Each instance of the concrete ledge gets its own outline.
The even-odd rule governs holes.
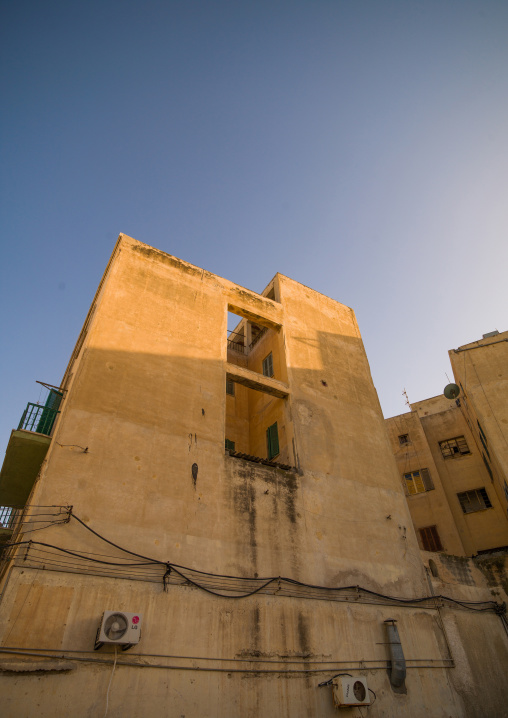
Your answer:
[[[249,388],[281,398],[287,398],[289,395],[289,389],[288,385],[280,381],[262,375],[242,367],[226,362],[226,378]]]
[[[49,672],[50,671],[70,671],[75,670],[76,666],[73,662],[66,660],[53,660],[26,661],[4,661],[0,662],[0,672],[6,672],[21,673],[41,671]]]
[[[39,433],[22,430],[13,430],[7,447],[5,457],[0,475],[0,506],[21,507],[25,505],[51,442],[51,437]]]
[[[258,325],[263,326],[276,331],[280,329],[282,322],[282,310],[275,306],[275,302],[271,300],[265,300],[265,306],[260,301],[253,308],[245,302],[237,301],[228,301],[228,311],[246,319]]]

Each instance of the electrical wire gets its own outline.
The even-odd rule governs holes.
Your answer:
[[[221,673],[252,674],[301,675],[319,674],[328,673],[331,669],[321,668],[314,669],[308,668],[296,669],[258,668],[242,668],[174,665],[149,663],[130,660],[117,661],[118,666],[130,666],[142,668],[153,668],[171,670]],[[67,659],[71,661],[79,661],[89,663],[111,664],[111,661],[105,658],[76,656],[65,655],[68,652],[61,652],[56,655],[52,654],[21,649],[5,649],[1,647],[0,653],[28,656]],[[380,660],[378,665],[369,665],[368,670],[386,670],[390,662]],[[448,666],[421,665],[417,666],[408,666],[408,668],[435,668],[442,669]],[[350,670],[362,670],[355,666]]]
[[[322,687],[328,685],[330,685],[335,678],[341,676],[345,676],[352,677],[352,675],[348,673],[338,673],[328,680],[318,684],[318,687]]]
[[[325,660],[314,660],[307,657],[302,657],[296,660],[283,656],[277,659],[249,658],[238,657],[230,658],[214,656],[197,656],[168,654],[136,653],[135,656],[142,659],[155,658],[195,661],[210,661],[226,663],[257,663],[266,664],[325,665],[332,664],[336,666],[344,663],[350,670],[354,669],[349,664],[358,663],[354,670],[362,670],[363,664],[379,664],[380,659],[367,660],[363,659],[343,661],[333,659]],[[45,652],[40,655],[47,653],[62,654],[62,649],[43,648],[7,646],[1,646],[0,652]],[[448,662],[452,659],[412,658],[405,658],[406,662],[411,663]],[[72,649],[65,649],[65,654],[87,654],[91,656],[97,656],[95,650],[87,651]],[[322,668],[323,672],[328,672],[333,669]],[[30,653],[30,655],[39,655],[38,653]],[[370,669],[369,665],[366,670]]]
[[[65,445],[58,442],[55,442],[57,445],[63,448],[68,448],[66,447],[74,448],[78,448],[82,449],[82,453],[89,453],[89,451],[88,447],[84,447],[79,445],[75,445],[71,444],[72,445]]]
[[[462,601],[441,595],[406,598],[388,595],[358,586],[330,587],[305,583],[290,578],[277,576],[267,577],[245,577],[211,573],[147,557],[123,548],[89,527],[78,517],[69,511],[69,515],[101,540],[122,552],[142,560],[134,562],[106,554],[83,553],[44,542],[30,540],[5,544],[6,549],[26,548],[22,565],[40,569],[48,565],[55,570],[70,571],[85,573],[90,570],[90,565],[94,566],[93,573],[112,577],[162,582],[165,589],[167,585],[184,585],[193,586],[215,596],[236,599],[245,598],[261,593],[284,596],[341,601],[356,601],[385,605],[436,608],[440,605],[457,606],[468,610],[504,612],[501,606],[493,601]]]
[[[106,718],[108,712],[109,704],[109,695],[112,682],[116,667],[117,661],[117,647],[116,643],[114,647],[115,649],[115,657],[112,671],[107,690],[106,697],[106,707],[104,715],[104,718]]]

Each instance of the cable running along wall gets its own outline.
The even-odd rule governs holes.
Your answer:
[[[333,587],[309,584],[286,577],[277,576],[265,577],[246,577],[216,574],[144,556],[124,548],[106,538],[90,527],[72,512],[72,507],[33,507],[37,510],[25,520],[21,529],[23,533],[37,531],[52,525],[73,521],[95,536],[104,544],[116,549],[118,553],[96,553],[65,548],[36,539],[21,540],[5,544],[1,560],[14,560],[16,564],[28,568],[52,570],[131,580],[161,583],[166,591],[170,585],[191,586],[218,597],[238,599],[260,594],[323,600],[356,602],[407,607],[436,608],[442,606],[457,607],[468,610],[494,612],[502,615],[506,610],[505,606],[494,601],[460,601],[443,595],[415,597],[411,599],[387,595],[357,586]],[[44,518],[39,509],[44,509]]]

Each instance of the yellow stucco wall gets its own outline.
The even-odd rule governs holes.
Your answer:
[[[280,274],[272,282],[276,302],[121,235],[65,376],[66,395],[49,451],[31,500],[33,506],[71,505],[84,524],[116,544],[148,558],[211,573],[248,578],[284,576],[306,584],[352,588],[346,600],[286,595],[275,586],[271,595],[261,593],[245,598],[223,598],[187,584],[163,586],[160,565],[150,581],[120,579],[106,563],[84,573],[71,553],[67,563],[54,564],[54,546],[106,561],[119,557],[118,549],[102,541],[74,519],[38,530],[37,538],[47,546],[24,545],[3,577],[0,632],[3,660],[45,661],[44,657],[16,655],[15,650],[61,655],[78,665],[68,673],[53,669],[30,675],[9,671],[0,675],[5,716],[103,715],[113,656],[110,646],[92,653],[95,632],[103,610],[137,611],[143,615],[142,642],[119,657],[110,695],[110,716],[168,715],[174,717],[334,716],[330,688],[316,685],[343,670],[367,677],[378,698],[369,711],[370,716],[477,716],[486,699],[503,716],[502,690],[473,687],[478,696],[469,708],[464,698],[469,687],[450,683],[451,661],[436,606],[373,605],[355,586],[406,599],[429,595],[429,585],[353,310]],[[228,358],[226,335],[228,310],[269,328],[243,368],[259,376],[261,360],[272,349],[276,383],[266,382],[267,395],[238,384],[235,400],[224,393]],[[471,626],[492,640],[481,653],[494,681],[501,683],[508,647],[494,615],[468,613],[454,633],[458,649],[469,655],[467,636]],[[248,439],[250,453],[263,456],[266,427],[275,420],[281,424],[281,459],[298,469],[287,471],[228,456],[223,446],[226,435],[237,430],[238,449]],[[407,694],[394,694],[387,676],[388,652],[383,620],[396,618],[408,663]],[[484,586],[474,595],[483,601],[491,597]]]

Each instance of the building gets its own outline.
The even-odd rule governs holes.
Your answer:
[[[508,716],[503,679],[508,666],[508,638],[502,604],[507,594],[477,569],[472,586],[449,582],[447,595],[439,595],[440,578],[429,574],[418,544],[353,310],[278,273],[260,295],[120,234],[60,386],[48,386],[46,406],[29,406],[11,437],[0,477],[0,503],[4,508],[4,548],[0,592],[0,673],[3,713],[6,717],[72,715],[204,717],[335,716],[334,698],[351,707],[340,708],[344,716],[358,714],[358,705],[371,716]],[[237,317],[228,335],[228,313]]]
[[[482,340],[451,350],[449,354],[460,395],[451,401],[443,395],[411,404],[411,411],[386,420],[392,448],[405,491],[420,546],[423,550],[448,553],[457,556],[471,556],[508,547],[508,332],[485,335]]]

